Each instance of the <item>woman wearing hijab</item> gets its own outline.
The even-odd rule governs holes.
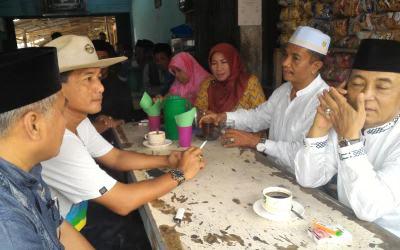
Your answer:
[[[231,45],[226,43],[221,43],[214,46],[209,53],[209,65],[213,76],[209,78],[202,83],[195,104],[197,108],[204,111],[209,110],[216,113],[228,112],[233,111],[239,108],[246,109],[251,109],[256,107],[266,100],[263,90],[256,76],[246,73],[244,66],[241,61],[238,51]]]
[[[187,99],[194,105],[201,83],[211,75],[206,71],[203,68],[188,52],[182,52],[175,55],[171,60],[169,66],[169,71],[175,76],[175,80],[172,85],[170,89],[168,94],[173,95],[177,95]]]

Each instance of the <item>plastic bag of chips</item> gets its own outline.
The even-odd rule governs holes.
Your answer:
[[[279,37],[279,44],[283,45],[287,44],[290,38],[291,34],[281,34]]]
[[[321,72],[322,78],[325,79],[337,82],[342,82],[347,80],[350,75],[351,71],[351,69],[347,68],[340,68],[333,64],[328,64],[330,65],[325,65]]]
[[[379,12],[393,12],[400,11],[400,1],[398,0],[376,0],[376,10]]]
[[[335,40],[339,39],[348,35],[348,19],[336,19],[331,22],[332,35],[335,37]]]
[[[281,33],[290,34],[291,34],[295,31],[298,26],[304,26],[308,25],[309,21],[309,19],[292,19],[294,20],[283,21],[278,23],[277,26]]]
[[[377,31],[400,30],[400,12],[388,12],[390,13],[376,14],[363,14],[355,18],[350,20],[349,27],[349,32],[352,34],[362,31]]]
[[[323,19],[331,19],[332,17],[332,4],[328,3],[316,2],[314,6],[314,18]]]
[[[394,30],[392,31],[372,31],[374,32],[365,31],[359,32],[356,34],[359,40],[364,39],[370,38],[375,39],[380,39],[391,40],[400,41],[400,30]]]
[[[330,20],[324,19],[311,19],[308,23],[308,25],[321,31],[325,33],[325,34],[332,35],[331,22]]]
[[[350,36],[348,36],[334,41],[334,46],[331,47],[335,47],[342,48],[354,49],[358,48],[359,45],[361,40],[358,36],[354,35]]]
[[[300,14],[301,12],[300,7],[296,6],[292,6],[288,7],[282,8],[280,15],[280,20],[285,21],[293,19],[300,19]]]

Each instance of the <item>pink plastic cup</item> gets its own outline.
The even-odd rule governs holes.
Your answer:
[[[160,116],[148,116],[149,124],[148,122],[149,130],[150,131],[159,131],[160,129]]]
[[[179,144],[182,147],[189,147],[191,146],[192,134],[192,126],[184,127],[180,127],[178,126]]]

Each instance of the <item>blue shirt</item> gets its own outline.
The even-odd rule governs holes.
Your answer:
[[[35,166],[30,173],[26,172],[12,164],[0,158],[0,245],[2,249],[64,249],[59,240],[57,234],[57,229],[60,225],[62,220],[57,207],[56,201],[52,200],[50,194],[48,187],[43,181],[41,177],[41,165]]]

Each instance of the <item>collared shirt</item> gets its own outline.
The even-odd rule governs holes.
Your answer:
[[[295,98],[291,101],[290,96],[292,85],[289,81],[274,91],[269,100],[256,108],[251,110],[239,110],[235,112],[227,112],[227,120],[235,120],[235,128],[237,129],[255,132],[261,131],[269,128],[269,138],[265,141],[266,149],[264,153],[268,155],[274,162],[287,168],[290,172],[294,173],[294,158],[296,153],[301,146],[304,137],[311,126],[316,112],[317,106],[319,105],[318,96],[322,91],[329,87],[319,74],[307,87],[297,92]]]
[[[399,115],[390,122],[378,127],[366,129],[361,142],[343,148],[338,147],[337,135],[333,129],[328,135],[320,138],[304,138],[304,145],[297,154],[295,160],[296,177],[299,184],[308,187],[317,187],[325,184],[337,173],[337,184],[339,201],[353,209],[358,218],[368,221],[372,221],[400,237],[400,126]]]
[[[40,165],[35,166],[30,173],[24,171],[12,164],[0,158],[0,249],[65,249],[58,240],[57,230],[62,221],[61,217],[55,203],[50,196],[50,192],[47,186],[40,177],[41,169]]]

